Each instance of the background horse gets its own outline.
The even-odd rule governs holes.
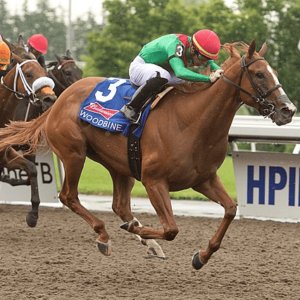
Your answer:
[[[18,47],[19,52],[23,58],[12,53],[13,62],[8,73],[4,77],[0,85],[0,127],[6,126],[10,121],[14,119],[17,105],[21,102],[30,102],[39,107],[41,112],[45,111],[53,104],[56,99],[53,89],[54,83],[47,75],[46,71],[41,67],[32,54],[23,52]],[[16,149],[10,149],[6,152],[0,153],[1,162],[1,181],[6,182],[12,185],[17,185],[24,184],[31,185],[31,197],[32,209],[26,218],[28,225],[32,227],[36,225],[38,214],[38,207],[40,202],[39,198],[36,166],[33,161],[28,160],[15,150],[21,149],[15,146]],[[9,170],[16,169],[24,169],[28,175],[28,179],[24,180],[12,179],[8,176],[2,173],[4,166]]]
[[[62,92],[68,87],[75,82],[82,78],[82,71],[77,65],[75,61],[71,56],[70,50],[66,50],[66,55],[60,56],[56,55],[56,61],[51,62],[47,64],[48,77],[52,79],[55,84],[54,91],[56,96],[59,97]],[[16,108],[14,116],[12,120],[28,121],[33,119],[39,116],[43,111],[39,105],[26,100],[19,102]]]
[[[121,227],[145,239],[162,239],[170,241],[176,237],[178,230],[173,214],[169,191],[176,191],[191,188],[201,193],[224,207],[224,217],[215,233],[210,240],[206,249],[197,251],[193,256],[192,264],[195,269],[200,269],[220,247],[223,238],[236,213],[236,204],[227,193],[217,174],[218,169],[226,156],[228,139],[228,132],[237,109],[244,103],[256,109],[262,115],[270,117],[277,125],[284,125],[291,121],[296,109],[284,92],[273,70],[263,57],[266,51],[266,44],[259,52],[255,52],[255,41],[249,46],[241,43],[242,58],[236,44],[228,44],[223,47],[230,55],[223,65],[224,77],[212,85],[205,83],[197,83],[172,89],[150,114],[141,137],[142,166],[141,179],[163,228],[159,229],[141,225],[132,215],[130,201],[130,195],[134,182],[129,166],[127,152],[127,138],[121,134],[110,134],[78,119],[80,104],[103,78],[85,78],[75,83],[63,93],[52,107],[39,118],[30,122],[15,122],[0,131],[0,152],[15,144],[30,144],[29,154],[35,152],[44,138],[62,162],[65,170],[65,177],[59,197],[62,203],[84,219],[98,235],[97,240],[99,250],[106,255],[112,254],[110,240],[103,221],[97,218],[80,204],[78,196],[78,182],[87,156],[106,167],[110,173],[113,181],[113,211],[126,223]]]
[[[51,62],[47,65],[48,69],[48,75],[55,83],[54,92],[57,97],[69,86],[76,81],[82,78],[82,71],[76,64],[69,50],[67,50],[65,55],[61,56],[56,55],[56,61]],[[36,159],[35,155],[32,155],[24,157],[33,163],[31,166],[32,170],[28,173],[29,180],[26,179],[12,178],[3,174],[0,178],[0,180],[13,186],[26,185],[31,185],[31,201],[34,207],[34,213],[30,212],[26,219],[28,224],[31,227],[36,226],[38,212],[38,208],[40,201],[38,190],[37,173],[35,163]],[[42,101],[33,101],[28,97],[18,97],[19,101],[13,103],[13,108],[7,118],[3,119],[2,127],[11,120],[29,121],[41,115],[46,109],[42,107],[43,103]],[[21,34],[19,36],[16,44],[11,43],[6,40],[5,41],[9,46],[12,52],[18,56],[25,59],[35,59],[34,55],[26,50],[24,40]],[[20,165],[16,162],[15,164],[10,166],[10,170],[22,168],[24,161]],[[5,108],[0,106],[0,111]],[[11,65],[13,68],[14,62]]]
[[[55,84],[54,91],[58,98],[64,90],[75,82],[82,78],[82,71],[77,65],[74,59],[73,59],[69,50],[67,50],[65,55],[61,56],[55,55],[56,61],[51,62],[47,64],[48,76],[54,80]]]

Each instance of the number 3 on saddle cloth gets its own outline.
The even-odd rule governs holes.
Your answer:
[[[136,90],[131,84],[129,80],[116,78],[109,78],[97,84],[89,96],[85,99],[81,105],[79,115],[80,119],[84,120],[94,126],[112,132],[119,132],[126,136],[129,136],[130,121],[119,111],[131,98]],[[140,138],[147,118],[150,111],[150,102],[143,112],[139,123],[134,130],[133,133],[136,138]]]

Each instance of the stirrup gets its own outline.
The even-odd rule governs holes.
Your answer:
[[[132,107],[128,105],[124,105],[120,110],[121,113],[128,119],[133,123],[138,123],[138,122],[140,118],[140,114],[135,111]]]

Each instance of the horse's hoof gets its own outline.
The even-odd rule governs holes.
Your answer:
[[[125,230],[128,231],[129,225],[129,223],[127,222],[125,223],[121,225],[120,224],[120,228]]]
[[[193,268],[197,270],[201,269],[204,265],[204,263],[202,263],[200,259],[200,254],[198,250],[196,253],[195,252],[192,258],[192,264]]]
[[[152,239],[148,240],[142,239],[141,242],[142,244],[147,246],[147,255],[150,257],[154,257],[162,259],[167,259],[167,258],[164,253],[162,249],[158,243],[154,240]]]
[[[104,255],[106,256],[110,256],[112,252],[111,242],[109,241],[106,243],[101,242],[97,240],[96,241],[98,250]]]
[[[138,225],[140,224],[139,223],[134,217],[134,219],[121,225],[120,224],[120,228],[125,230],[129,232],[131,232],[133,229],[133,227],[142,227]]]
[[[31,227],[36,227],[38,218],[38,215],[32,214],[34,213],[29,212],[26,217],[26,221],[28,226]]]

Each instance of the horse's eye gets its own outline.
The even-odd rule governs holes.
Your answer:
[[[257,78],[262,79],[264,78],[264,74],[260,72],[257,72],[255,75]]]
[[[65,74],[67,76],[71,76],[71,72],[70,71],[66,71]]]
[[[31,73],[26,73],[26,75],[25,75],[27,79],[29,79],[33,78],[33,74]]]

